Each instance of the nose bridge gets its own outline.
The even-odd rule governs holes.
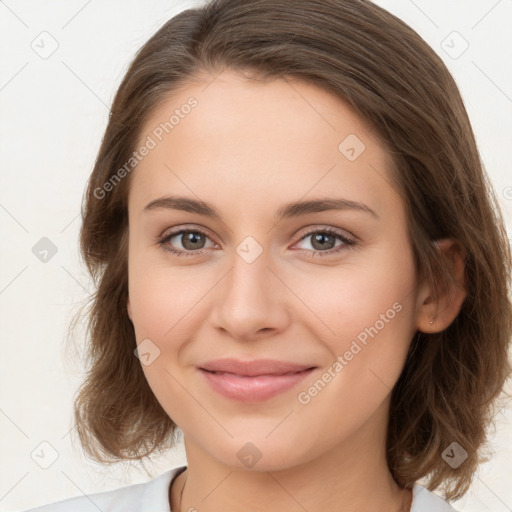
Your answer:
[[[267,257],[270,252],[266,250],[252,237],[248,237],[237,246],[232,259],[232,266],[227,276],[222,280],[221,289],[215,308],[216,312],[215,319],[216,326],[230,332],[234,337],[243,338],[249,338],[262,329],[269,329],[282,328],[286,318],[286,313],[283,306],[282,297],[278,290],[280,286],[276,287],[275,278],[267,266],[271,263]]]
[[[254,246],[247,247],[247,244],[242,243],[236,249],[236,254],[233,256],[232,269],[225,284],[225,290],[223,303],[231,309],[238,310],[238,314],[245,317],[254,316],[256,312],[265,310],[268,306],[271,299],[269,292],[269,281],[270,273],[267,267],[268,263],[265,252],[256,255]]]

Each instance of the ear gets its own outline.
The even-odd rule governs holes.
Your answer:
[[[447,264],[449,264],[451,273],[455,282],[448,282],[446,291],[442,285],[437,289],[438,301],[438,306],[436,307],[434,292],[426,282],[418,293],[416,308],[416,327],[419,331],[427,333],[440,332],[447,328],[454,320],[458,314],[466,297],[467,293],[464,276],[466,251],[458,241],[451,239],[441,239],[433,242],[437,249],[445,255]]]

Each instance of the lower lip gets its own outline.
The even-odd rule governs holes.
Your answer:
[[[202,369],[199,370],[205,377],[207,381],[214,390],[228,398],[248,403],[263,401],[290,389],[295,386],[313,372],[315,368],[306,370],[291,374],[277,375],[241,376],[227,373],[219,374],[212,373]]]

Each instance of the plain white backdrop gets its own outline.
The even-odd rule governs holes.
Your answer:
[[[64,347],[67,327],[80,302],[94,290],[78,255],[79,214],[83,191],[99,148],[113,96],[135,52],[163,24],[180,10],[202,4],[198,1],[71,0],[57,1],[0,0],[0,221],[2,241],[0,280],[1,385],[0,392],[0,511],[26,509],[84,493],[89,494],[147,480],[173,467],[186,464],[182,444],[144,469],[140,464],[121,464],[105,468],[86,459],[70,433],[73,429],[72,412],[73,396],[85,374],[81,362],[66,358]],[[509,230],[512,225],[512,33],[512,2],[508,0],[380,0],[376,2],[398,16],[415,29],[444,60],[457,81],[471,119],[483,161],[497,193]],[[497,429],[490,433],[491,460],[480,467],[469,493],[453,506],[466,512],[512,512],[512,407],[510,403],[497,414]]]

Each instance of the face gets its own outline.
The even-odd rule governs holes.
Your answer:
[[[146,124],[139,142],[151,148],[133,171],[129,197],[129,291],[128,312],[133,323],[143,371],[158,401],[184,434],[186,442],[208,457],[232,467],[248,467],[247,457],[262,457],[256,468],[269,470],[294,466],[385,431],[391,390],[401,372],[416,325],[416,275],[402,200],[391,184],[389,158],[375,134],[347,104],[319,87],[299,81],[253,81],[227,71],[213,79],[188,84],[158,107]],[[227,357],[242,363],[266,359],[291,365],[221,365]]]

